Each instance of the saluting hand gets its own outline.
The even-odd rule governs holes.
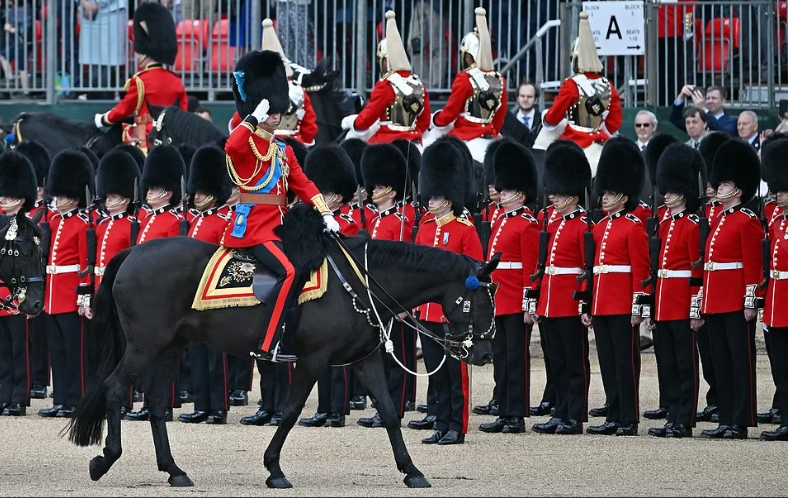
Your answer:
[[[270,108],[270,104],[268,99],[262,99],[255,109],[252,114],[257,120],[259,123],[263,123],[268,117],[268,112]]]

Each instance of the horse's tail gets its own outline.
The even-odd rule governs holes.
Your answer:
[[[70,441],[79,446],[87,446],[101,443],[107,410],[104,382],[116,368],[125,352],[126,342],[124,333],[120,325],[113,290],[113,285],[118,271],[132,249],[126,249],[112,259],[104,274],[94,307],[96,314],[92,322],[94,343],[96,347],[95,360],[99,362],[95,374],[94,382],[76,408],[75,414],[67,427]]]

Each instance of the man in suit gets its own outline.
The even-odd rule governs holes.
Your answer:
[[[745,110],[739,114],[737,124],[738,136],[744,141],[750,144],[756,151],[760,151],[760,135],[758,127],[758,121],[757,116],[753,111]]]
[[[518,109],[514,113],[518,120],[523,123],[526,128],[535,136],[541,127],[540,112],[536,106],[536,102],[539,97],[539,89],[533,84],[527,81],[523,81],[518,88],[517,103]]]
[[[733,136],[737,136],[737,120],[723,112],[727,97],[726,88],[715,85],[708,87],[705,97],[702,90],[693,85],[685,85],[675,100],[670,117],[670,122],[683,131],[687,131],[682,117],[686,99],[691,99],[697,108],[703,110],[707,116],[708,129],[714,131],[721,131]]]
[[[637,137],[636,144],[641,151],[641,152],[645,152],[646,147],[657,130],[658,122],[656,115],[652,112],[647,110],[642,110],[637,113],[634,126]]]
[[[696,107],[684,110],[684,126],[683,128],[690,137],[685,143],[693,148],[698,149],[701,141],[709,132],[708,123],[709,125],[708,115],[700,109]]]

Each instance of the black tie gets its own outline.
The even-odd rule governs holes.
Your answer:
[[[698,149],[699,145],[699,141],[695,141],[693,145],[694,148],[697,149]]]

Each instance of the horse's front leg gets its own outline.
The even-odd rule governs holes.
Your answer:
[[[420,488],[431,487],[429,482],[413,463],[404,442],[401,430],[399,418],[388,390],[384,372],[382,355],[379,351],[353,367],[371,396],[375,399],[378,412],[386,428],[394,454],[398,470],[407,475],[404,480],[407,486],[413,488]],[[401,368],[397,364],[391,368]]]
[[[301,413],[306,401],[312,390],[320,373],[327,367],[327,360],[316,362],[314,358],[306,357],[299,360],[296,366],[294,376],[282,413],[281,421],[264,454],[264,465],[271,474],[266,481],[267,487],[280,489],[293,487],[280,468],[280,458],[281,450],[288,434],[295,424],[298,417]]]

